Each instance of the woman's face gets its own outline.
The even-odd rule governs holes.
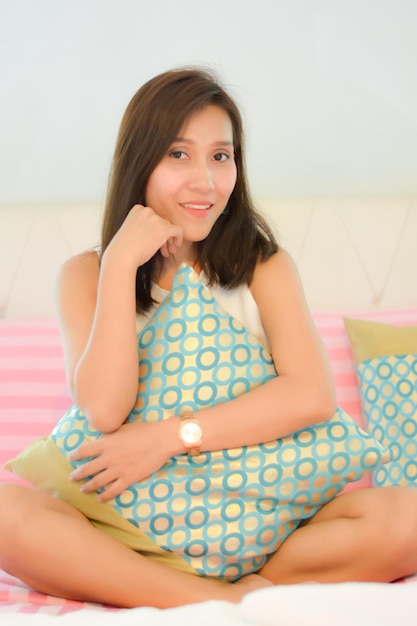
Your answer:
[[[146,204],[154,210],[157,214],[182,228],[185,242],[196,242],[205,239],[224,209],[235,186],[237,173],[234,157],[232,124],[229,115],[217,105],[210,105],[191,116],[173,142],[168,151],[153,171],[149,179],[146,191]]]

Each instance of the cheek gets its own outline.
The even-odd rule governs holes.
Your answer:
[[[231,168],[231,171],[226,174],[223,179],[221,188],[222,188],[224,194],[230,196],[233,191],[234,188],[237,180],[237,171],[236,166],[235,168]]]
[[[215,171],[213,175],[214,181],[218,194],[220,194],[224,197],[229,197],[233,191],[236,183],[237,177],[237,169],[234,163],[227,167],[223,168],[225,169]]]
[[[157,167],[151,175],[146,188],[146,202],[149,206],[156,202],[158,203],[169,194],[173,187],[173,181],[169,171],[164,171],[162,167]]]

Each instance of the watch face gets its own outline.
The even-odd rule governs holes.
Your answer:
[[[201,441],[202,435],[202,430],[198,423],[192,422],[185,422],[181,427],[181,436],[185,444],[192,445],[197,443]]]

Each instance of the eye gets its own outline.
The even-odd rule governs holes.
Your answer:
[[[174,150],[170,152],[169,151],[169,156],[175,159],[181,159],[186,158],[186,155],[184,151],[180,150]]]
[[[214,160],[220,162],[230,159],[230,155],[226,152],[219,152],[214,154]]]

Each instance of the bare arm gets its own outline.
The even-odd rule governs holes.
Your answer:
[[[263,324],[270,343],[272,355],[279,376],[263,385],[236,399],[222,405],[202,410],[198,414],[204,433],[204,450],[253,444],[283,437],[306,426],[330,418],[335,410],[335,400],[332,376],[327,356],[306,304],[303,291],[297,270],[290,256],[285,251],[281,250],[266,262],[257,266],[251,289],[258,306]]]
[[[70,259],[62,268],[58,281],[58,313],[62,334],[68,385],[73,399],[94,426],[104,432],[114,431],[123,423],[135,402],[137,391],[138,365],[136,339],[136,315],[135,282],[137,268],[148,260],[159,248],[166,257],[181,242],[182,234],[180,229],[157,216],[151,209],[136,205],[130,212],[121,228],[104,253],[100,265],[98,256],[94,251]]]
[[[135,307],[134,290],[135,270],[125,267],[117,260],[104,255],[100,269],[98,255],[93,252],[71,259],[63,266],[59,281],[59,306],[67,373],[68,385],[74,401],[94,425],[101,430],[113,430],[123,422],[135,400],[137,384],[137,358],[135,326]]]

